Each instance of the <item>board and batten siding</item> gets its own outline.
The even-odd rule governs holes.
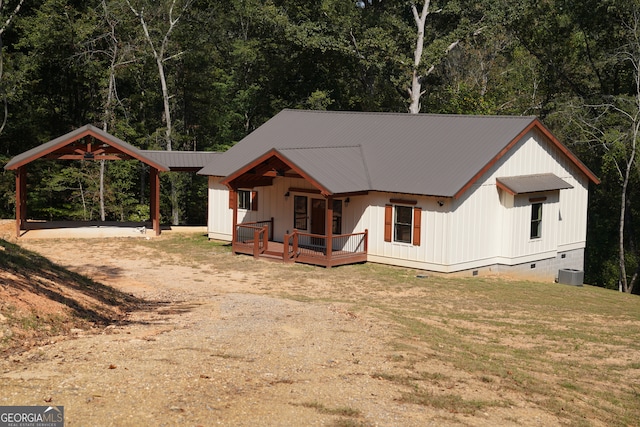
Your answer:
[[[374,193],[367,198],[370,204],[363,219],[363,227],[370,229],[369,248],[369,259],[373,261],[443,272],[455,272],[498,264],[513,265],[555,257],[560,251],[584,249],[586,238],[586,225],[588,190],[588,179],[554,146],[550,144],[542,133],[532,130],[520,140],[510,152],[495,164],[457,200],[443,198],[444,206],[440,208],[437,204],[438,199],[431,197],[417,197],[418,205],[423,208],[422,221],[422,244],[418,248],[405,244],[383,241],[384,206],[391,198],[416,200],[415,196],[396,194]],[[501,177],[537,174],[554,173],[575,188],[512,196],[496,189],[496,178]],[[540,239],[530,239],[531,211],[531,198],[544,197],[542,235]]]
[[[587,179],[557,148],[546,141],[545,137],[537,131],[531,131],[518,142],[508,154],[493,165],[463,197],[455,202],[451,214],[451,238],[453,242],[466,241],[462,244],[454,246],[450,254],[451,265],[454,270],[458,270],[496,263],[511,265],[553,257],[564,248],[584,248],[586,239],[587,191]],[[501,177],[537,174],[554,173],[575,188],[512,196],[503,193],[496,188],[496,178]],[[543,203],[542,238],[530,239],[531,199],[546,197]]]
[[[448,263],[447,254],[449,243],[446,232],[448,228],[448,200],[441,198],[378,192],[372,192],[368,195],[355,198],[364,210],[362,217],[357,227],[356,232],[369,229],[368,261],[377,262],[401,266],[439,271]],[[408,206],[421,208],[420,223],[421,237],[419,246],[408,243],[393,242],[385,242],[384,237],[385,206],[389,204],[403,204],[401,203],[391,203],[391,199],[403,199],[417,202]],[[444,206],[439,206],[438,201],[442,202]]]
[[[220,183],[222,177],[209,176],[208,183],[208,238],[213,239],[227,241],[231,241],[232,237],[233,211],[229,207],[229,192],[226,186]]]

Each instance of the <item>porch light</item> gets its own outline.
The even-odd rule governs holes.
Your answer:
[[[350,199],[348,196],[344,201],[346,206],[348,206],[349,202],[350,204]]]
[[[284,195],[285,198],[289,198],[290,194],[290,193],[288,190]]]

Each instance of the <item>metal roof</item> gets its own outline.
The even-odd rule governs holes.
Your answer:
[[[91,136],[106,144],[115,148],[120,152],[126,155],[125,158],[134,158],[141,161],[162,171],[198,171],[217,156],[223,154],[214,152],[178,151],[164,151],[140,150],[132,145],[98,128],[89,124],[84,126],[20,154],[12,159],[3,167],[7,170],[15,169],[37,159],[54,153],[66,146],[87,136]]]
[[[94,126],[88,124],[73,131],[33,148],[18,155],[11,159],[4,167],[5,170],[9,170],[16,169],[30,162],[40,158],[87,136],[91,136],[111,146],[116,148],[121,152],[129,156],[139,160],[162,171],[169,171],[168,167],[147,156],[137,148],[114,136]]]
[[[178,151],[140,150],[140,152],[158,162],[167,166],[171,171],[196,171],[201,169],[216,157],[221,155],[223,153],[214,152],[192,151]]]
[[[498,185],[507,191],[512,194],[522,194],[539,192],[573,188],[573,186],[554,174],[550,173],[545,174],[523,175],[519,176],[501,177],[496,179]]]
[[[285,148],[277,151],[316,181],[322,184],[333,193],[357,192],[371,187],[360,146],[350,146],[348,147],[325,147],[303,148]]]
[[[557,141],[535,117],[509,116],[480,116],[383,113],[337,112],[297,110],[283,110],[219,157],[215,158],[198,173],[226,177],[270,150],[275,149],[315,177],[321,185],[335,193],[367,190],[455,197],[465,191],[468,186],[501,157],[527,132],[534,127],[539,129],[593,180],[597,182],[597,178],[564,146]]]

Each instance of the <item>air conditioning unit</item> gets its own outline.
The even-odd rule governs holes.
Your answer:
[[[582,286],[584,279],[584,273],[582,270],[572,269],[560,269],[558,273],[558,283],[576,286]]]

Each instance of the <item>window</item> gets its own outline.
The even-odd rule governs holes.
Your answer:
[[[342,234],[342,200],[333,200],[333,219],[332,234]]]
[[[420,207],[416,207],[397,205],[385,205],[385,217],[384,240],[388,242],[392,241],[396,242],[413,244],[415,246],[420,246],[421,242],[421,218],[422,210]]]
[[[238,208],[241,209],[250,210],[251,208],[251,191],[245,190],[239,190],[237,191],[238,195]]]
[[[542,223],[542,203],[534,203],[530,206],[532,207],[531,214],[531,220],[530,239],[536,239],[541,237]]]
[[[394,225],[394,241],[399,242],[407,243],[411,243],[412,217],[412,208],[405,206],[395,206]]]
[[[257,211],[258,207],[258,200],[256,191],[244,190],[237,190],[237,205],[238,209],[249,210]]]
[[[307,220],[308,216],[307,209],[307,196],[294,196],[294,228],[300,230],[307,230]]]

